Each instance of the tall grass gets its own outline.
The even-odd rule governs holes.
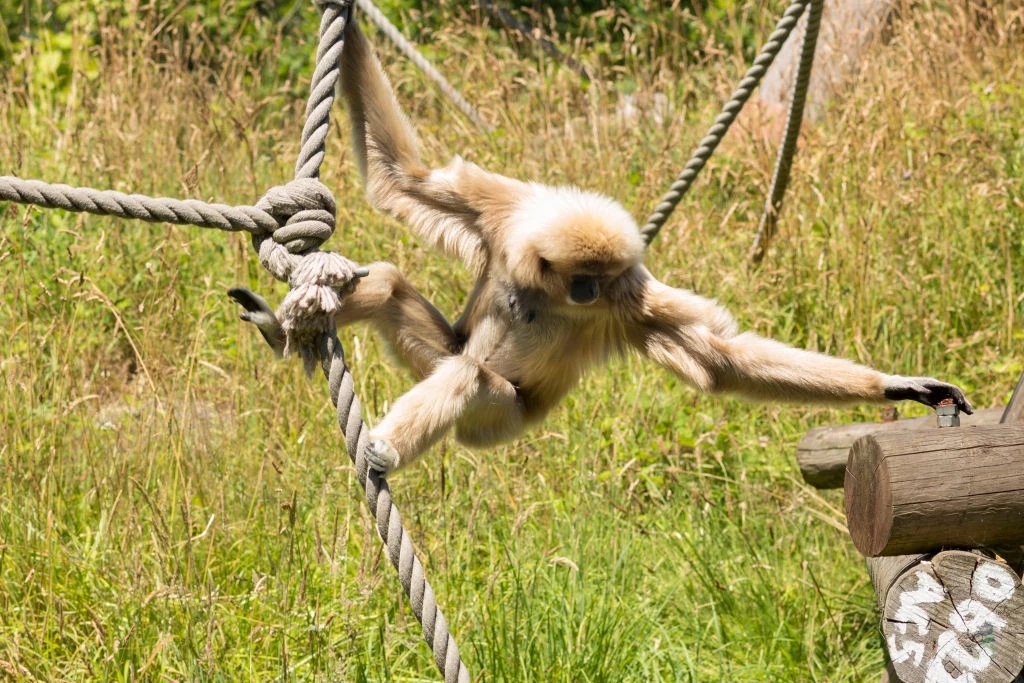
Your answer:
[[[275,362],[223,294],[233,284],[252,286],[276,302],[285,291],[259,270],[243,237],[8,206],[0,207],[0,469],[0,672],[13,679],[435,680],[434,666],[362,505],[321,381],[308,382],[294,362]],[[507,447],[474,452],[448,441],[392,482],[450,625],[478,681],[859,680],[876,676],[883,662],[871,592],[862,563],[842,529],[841,498],[800,484],[791,455],[796,440],[809,426],[876,417],[876,410],[757,405],[696,394],[658,368],[629,357],[588,378],[545,425]],[[652,270],[667,282],[720,298],[748,328],[900,373],[931,374],[962,384],[979,407],[1004,402],[1020,370],[1024,305],[1024,86],[1024,12],[1019,4],[921,3],[903,12],[889,45],[873,51],[849,91],[803,141],[779,236],[764,268],[749,272],[745,261],[769,177],[772,152],[757,133],[739,134],[712,163],[648,256]],[[168,49],[111,30],[94,52],[95,75],[77,70],[59,99],[18,66],[0,97],[1,172],[123,190],[248,204],[290,175],[303,103],[291,97],[296,83],[263,81],[266,65],[226,50],[216,75]],[[501,130],[491,139],[476,134],[405,62],[388,65],[430,157],[443,162],[452,150],[508,175],[584,185],[617,196],[642,219],[682,164],[743,67],[741,49],[720,44],[705,64],[637,63],[617,76],[642,98],[665,92],[677,115],[663,124],[627,122],[614,115],[615,83],[582,89],[572,76],[464,16],[430,36],[454,80]],[[445,312],[456,314],[470,286],[466,274],[367,207],[341,125],[328,144],[324,181],[337,193],[340,221],[333,245],[357,261],[392,260]],[[368,419],[375,420],[412,381],[389,362],[372,332],[359,327],[342,332]],[[741,17],[768,16],[778,8],[751,4]]]

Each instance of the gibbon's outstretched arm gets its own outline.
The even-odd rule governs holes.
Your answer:
[[[503,226],[495,223],[511,209],[510,199],[524,194],[525,183],[487,172],[457,156],[444,168],[429,170],[420,162],[415,132],[398,105],[389,82],[356,21],[347,26],[342,57],[341,87],[348,109],[357,164],[369,197],[377,208],[406,223],[426,241],[452,257],[459,258],[478,274],[488,260],[486,231],[502,230]]]
[[[960,409],[969,414],[974,410],[958,387],[932,378],[888,375],[850,361],[815,352],[799,349],[747,332],[738,334],[726,311],[710,301],[686,291],[671,288],[651,278],[644,283],[637,319],[629,333],[631,344],[656,362],[668,368],[701,391],[731,393],[757,400],[776,400],[790,402],[825,403],[877,402],[912,400],[934,407],[945,399],[952,399]]]

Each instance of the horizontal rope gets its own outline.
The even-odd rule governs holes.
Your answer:
[[[155,198],[137,194],[127,194],[115,191],[48,183],[37,180],[27,180],[10,176],[0,176],[0,200],[4,200],[50,208],[135,219],[151,222],[164,222],[230,231],[244,231],[254,234],[272,234],[279,224],[272,215],[253,206],[231,206],[220,204],[211,204],[191,199]]]

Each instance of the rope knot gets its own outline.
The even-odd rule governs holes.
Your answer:
[[[281,186],[272,187],[255,206],[271,215],[278,221],[279,227],[271,234],[275,243],[283,245],[290,253],[296,254],[318,249],[333,233],[335,228],[336,202],[330,190],[316,179],[300,178]]]
[[[353,289],[356,278],[363,273],[357,272],[356,264],[337,253],[318,251],[304,255],[288,277],[291,289],[279,307],[277,313],[286,337],[285,356],[296,351],[302,359],[307,372],[312,372],[319,357],[319,343],[323,334],[332,329],[334,316],[341,310],[343,296]]]

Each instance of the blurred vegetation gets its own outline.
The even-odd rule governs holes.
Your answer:
[[[302,78],[312,63],[311,39],[316,35],[318,21],[310,0],[224,0],[121,2],[110,0],[0,0],[0,62],[8,62],[39,86],[60,90],[66,88],[73,68],[95,78],[99,63],[98,50],[129,49],[165,57],[173,51],[178,62],[214,78],[229,58],[248,57],[261,64],[261,79],[280,83]],[[761,34],[759,21],[771,15],[763,6],[731,0],[680,0],[586,1],[560,0],[553,2],[510,2],[499,4],[571,52],[585,52],[585,60],[609,74],[626,75],[639,60],[660,62],[676,71],[706,59],[727,45],[749,59],[757,48],[755,37]],[[474,2],[407,0],[382,0],[378,6],[433,59],[443,58],[444,49],[434,45],[433,37],[447,25],[488,21],[488,15]],[[530,51],[531,43],[519,37],[519,49]],[[623,87],[630,90],[636,85],[626,76]],[[115,37],[119,44],[116,48],[109,44]]]

